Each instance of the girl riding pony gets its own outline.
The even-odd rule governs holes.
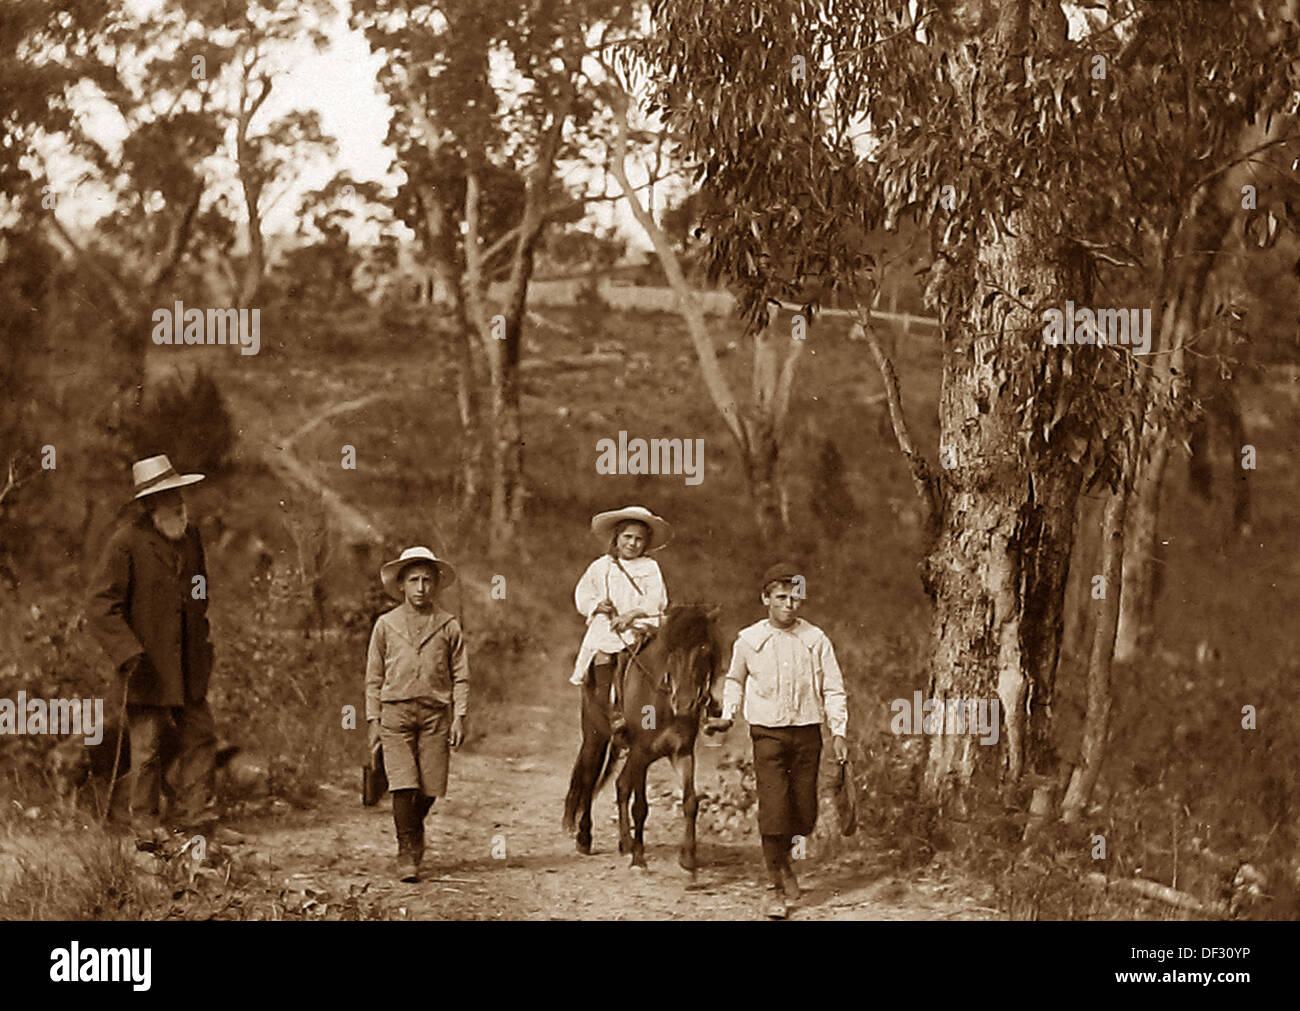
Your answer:
[[[612,685],[615,697],[610,710],[611,735],[616,744],[625,744],[626,726],[622,711],[622,671],[629,650],[656,631],[669,602],[660,567],[646,552],[663,547],[672,535],[668,522],[639,505],[597,514],[590,523],[593,534],[606,546],[607,552],[589,565],[575,588],[575,605],[588,624],[569,683],[582,686],[591,670],[598,698],[608,706]]]

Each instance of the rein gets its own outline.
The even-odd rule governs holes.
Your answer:
[[[663,692],[672,696],[671,672],[666,668],[659,683],[655,683],[654,677],[645,665],[640,662],[638,654],[644,650],[645,643],[635,651],[629,651],[628,666],[635,664],[642,675],[644,680],[653,690]],[[695,697],[691,700],[691,709],[696,710],[704,704],[706,695],[710,692],[710,678],[699,679],[696,689]],[[692,665],[697,651],[703,648],[702,644],[698,644],[690,649],[688,658]]]

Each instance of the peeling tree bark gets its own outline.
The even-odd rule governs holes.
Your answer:
[[[997,747],[981,746],[973,735],[932,735],[924,784],[934,800],[959,802],[969,784],[1011,785],[1026,772],[1051,772],[1048,715],[1061,639],[1065,579],[1074,537],[1074,518],[1083,475],[1081,456],[1070,441],[1070,405],[1089,393],[1065,359],[1076,349],[1045,346],[1041,317],[1032,306],[1061,304],[1078,293],[1081,277],[1050,239],[1051,230],[1031,212],[1016,213],[999,242],[985,244],[977,258],[974,289],[965,314],[948,327],[940,411],[941,452],[952,465],[942,471],[938,542],[927,561],[928,581],[935,591],[931,693],[936,699],[997,699],[1001,708],[1002,736]]]

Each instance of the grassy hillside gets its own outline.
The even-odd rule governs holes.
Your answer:
[[[844,320],[820,319],[811,329],[796,388],[784,464],[789,479],[791,535],[782,545],[757,540],[735,448],[704,390],[680,321],[673,315],[620,316],[589,307],[544,310],[529,335],[524,370],[528,533],[518,557],[489,564],[472,524],[452,510],[458,439],[446,328],[425,329],[435,308],[267,321],[258,357],[233,356],[224,349],[159,349],[149,363],[153,378],[198,366],[213,373],[228,401],[240,442],[231,469],[197,488],[194,511],[207,518],[217,664],[213,702],[227,735],[273,755],[276,794],[307,804],[322,770],[357,764],[361,737],[340,728],[343,706],[361,704],[360,679],[369,618],[385,604],[377,586],[377,565],[411,543],[427,543],[459,564],[464,586],[443,602],[465,618],[477,686],[473,734],[509,739],[512,704],[560,697],[583,628],[570,600],[574,582],[599,549],[586,530],[594,511],[640,502],[673,522],[676,538],[659,556],[673,599],[720,603],[725,636],[761,616],[756,576],[780,556],[793,556],[809,572],[807,617],[829,631],[850,682],[853,747],[867,800],[868,839],[887,839],[911,860],[928,861],[949,837],[909,801],[916,743],[889,735],[889,701],[927,688],[923,659],[929,611],[918,581],[919,516],[904,468],[885,424],[881,384],[863,345],[849,340]],[[1294,506],[1298,478],[1287,460],[1300,423],[1300,385],[1275,383],[1244,390],[1247,426],[1261,463],[1251,478],[1256,518],[1249,538],[1231,540],[1226,478],[1216,503],[1193,498],[1179,457],[1171,466],[1165,507],[1166,577],[1158,612],[1160,646],[1139,670],[1118,673],[1114,739],[1098,797],[1106,802],[1080,833],[1055,836],[1040,861],[1014,847],[1025,813],[1009,809],[1003,822],[979,828],[965,860],[1005,888],[1004,908],[1013,915],[1130,915],[1138,909],[1081,890],[1079,870],[1141,875],[1213,898],[1225,896],[1240,862],[1269,865],[1271,915],[1296,915],[1289,847],[1298,833],[1299,746],[1292,735],[1299,669],[1291,620],[1300,598]],[[103,662],[76,631],[75,579],[67,565],[33,590],[72,631],[65,640],[42,642],[46,621],[22,620],[7,629],[6,654],[25,658],[1,673],[0,696],[54,674],[67,682],[103,683]],[[696,487],[677,476],[602,476],[595,471],[596,442],[628,436],[704,439],[705,477]],[[934,454],[940,360],[935,338],[896,335],[898,368],[916,438]],[[373,522],[383,536],[355,544],[322,526],[328,507],[271,465],[285,445],[313,478]],[[1081,656],[1063,656],[1056,715],[1065,732],[1061,758],[1069,762],[1083,703]],[[725,369],[742,399],[750,387],[738,324],[717,322]],[[833,537],[816,505],[828,495],[857,518]],[[41,801],[40,783],[11,778],[19,808]],[[322,630],[310,604],[311,569],[321,561]],[[1087,578],[1089,520],[1083,521],[1076,579]],[[1241,730],[1241,706],[1256,706],[1259,730]],[[1089,857],[1093,833],[1107,836],[1107,860]],[[356,448],[356,470],[341,467],[343,446]],[[829,446],[842,461],[842,487],[834,478]],[[504,600],[488,592],[495,576],[505,577]],[[257,555],[265,549],[271,565],[259,575]]]

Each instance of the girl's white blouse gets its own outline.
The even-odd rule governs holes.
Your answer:
[[[631,630],[621,634],[614,631],[607,615],[592,612],[601,601],[608,598],[620,615],[638,609],[650,613],[651,617],[636,619],[634,628],[657,628],[669,603],[661,571],[655,560],[645,556],[621,562],[625,575],[612,556],[605,554],[590,564],[577,584],[574,596],[576,608],[587,619],[587,628],[578,653],[573,676],[575,681],[585,676],[586,670],[597,652],[615,653],[632,645],[634,640]]]

